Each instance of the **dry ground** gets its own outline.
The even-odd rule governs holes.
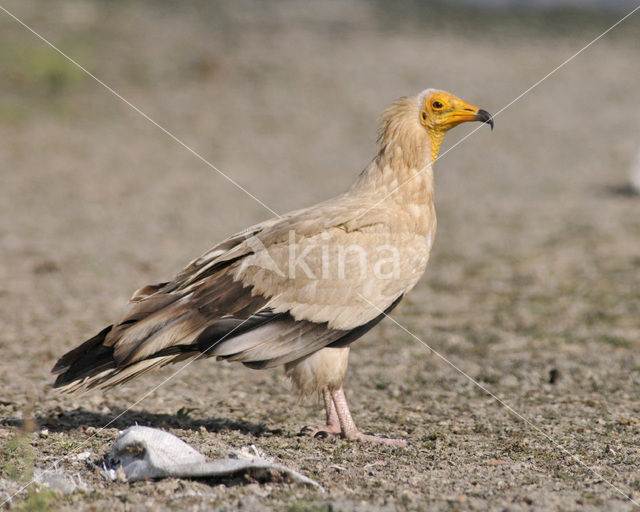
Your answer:
[[[603,481],[607,480],[640,501],[640,198],[625,193],[626,172],[640,141],[640,15],[630,19],[496,118],[496,130],[481,129],[436,164],[439,231],[427,275],[393,317],[537,426],[532,428],[388,320],[354,345],[346,385],[356,420],[363,429],[411,439],[405,450],[297,437],[301,427],[322,421],[318,402],[297,403],[280,371],[257,372],[207,361],[196,363],[129,410],[131,404],[178,369],[171,367],[109,392],[57,397],[46,388],[55,358],[115,319],[134,288],[168,278],[219,239],[270,216],[269,212],[63,59],[4,14],[0,12],[0,386],[0,489],[3,499],[27,480],[33,467],[45,468],[69,454],[57,467],[81,475],[87,490],[64,496],[34,489],[15,498],[11,507],[72,510],[200,509],[289,510],[632,510],[632,504]],[[485,11],[408,1],[390,11],[388,3],[311,3],[27,2],[12,0],[2,3],[279,213],[307,205],[343,191],[373,154],[376,116],[395,97],[435,85],[494,113],[616,20],[616,15],[555,11],[550,13]],[[284,483],[182,481],[106,484],[96,468],[74,458],[74,450],[91,452],[90,462],[99,462],[121,429],[136,422],[166,428],[211,457],[251,444],[322,483],[326,493]],[[449,135],[448,148],[473,128],[466,125]],[[125,409],[126,413],[104,430],[97,430]],[[578,464],[567,451],[595,470],[599,476]]]

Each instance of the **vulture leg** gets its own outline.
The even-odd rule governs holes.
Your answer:
[[[329,437],[340,435],[342,431],[335,406],[329,389],[325,387],[322,390],[322,395],[324,402],[326,413],[326,423],[325,427],[317,429],[313,429],[310,427],[306,427],[301,431],[301,435],[303,432],[312,437],[316,437],[320,438]]]
[[[375,436],[361,433],[357,428],[350,412],[343,389],[341,386],[338,390],[331,391],[331,395],[338,418],[340,424],[342,437],[349,440],[356,440],[364,442],[381,443],[397,446],[406,446],[406,441],[399,439],[395,439]]]
[[[341,428],[335,405],[332,398],[331,393],[328,388],[324,388],[322,392],[326,413],[326,431],[334,434],[338,434],[341,432]]]

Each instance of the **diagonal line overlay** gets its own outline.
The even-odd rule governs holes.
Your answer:
[[[276,211],[272,209],[172,133],[166,129],[137,107],[37,32],[6,9],[0,5],[0,9],[18,23],[101,85],[111,93],[195,156],[200,160],[277,217],[281,217]],[[495,395],[485,387],[467,374],[379,308],[360,295],[364,300],[383,314],[408,334],[417,340],[441,359],[460,373],[516,416],[583,467],[595,475],[636,506],[640,507],[640,503],[633,499],[591,467],[554,440],[550,436]],[[609,32],[640,9],[640,4],[626,15],[519,95],[498,111],[494,116],[495,118],[603,37]],[[67,454],[54,462],[54,466],[82,447],[101,431],[109,426],[159,388],[179,374],[195,361],[206,355],[206,351],[197,355],[123,411],[115,417]],[[482,124],[473,130],[437,157],[434,163],[482,128]],[[408,180],[400,184],[371,209],[379,204],[418,175],[429,168],[425,167]],[[1,503],[0,507],[8,503],[17,495],[36,481],[32,480]],[[206,350],[209,350],[223,340],[244,324],[247,319]]]

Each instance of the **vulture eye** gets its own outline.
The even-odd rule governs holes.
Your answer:
[[[435,101],[432,103],[432,107],[435,109],[439,109],[443,108],[443,104],[439,101]]]

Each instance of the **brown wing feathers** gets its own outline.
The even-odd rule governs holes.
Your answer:
[[[113,376],[128,366],[148,359],[163,358],[162,365],[172,361],[176,354],[194,353],[210,347],[204,347],[204,339],[210,339],[209,346],[235,330],[243,332],[265,322],[265,314],[253,321],[248,320],[265,307],[267,299],[258,295],[252,295],[250,289],[235,281],[224,269],[205,278],[197,287],[186,292],[180,290],[164,293],[173,283],[143,289],[135,294],[129,310],[120,322],[103,330],[97,335],[63,356],[54,367],[53,372],[60,373],[54,385],[59,388],[81,379],[89,379],[111,369]],[[109,384],[109,375],[102,375],[99,383]],[[153,295],[146,295],[145,291],[155,289]],[[240,331],[239,324],[246,322]],[[214,334],[218,337],[212,340]]]
[[[269,300],[259,295],[253,295],[250,288],[232,280],[231,275],[222,270],[216,275],[207,276],[199,287],[185,295],[178,292],[163,293],[160,287],[153,295],[140,298],[139,291],[134,297],[131,309],[117,325],[108,327],[82,345],[63,356],[52,371],[59,374],[54,387],[69,386],[70,391],[80,387],[111,386],[131,379],[153,368],[202,353],[206,355],[240,362],[252,368],[269,368],[300,359],[326,346],[345,346],[362,335],[382,319],[383,315],[356,329],[350,330],[328,329],[327,324],[295,320],[289,313],[275,313],[266,306]],[[399,298],[389,309],[398,304]]]
[[[198,353],[241,362],[253,368],[271,367],[303,357],[344,336],[345,331],[331,330],[324,324],[296,320],[288,313],[274,313],[268,306],[268,299],[261,295],[252,293],[252,289],[233,279],[227,267],[214,272],[208,269],[197,284],[190,283],[186,290],[174,282],[144,288],[135,293],[129,310],[118,323],[105,329],[79,347],[63,356],[52,371],[59,374],[54,387],[68,386],[70,391],[81,387],[110,386],[130,379],[159,365],[163,365]]]
[[[107,370],[115,368],[115,361],[113,358],[113,347],[104,346],[104,340],[106,336],[111,330],[113,326],[108,326],[95,336],[69,352],[60,358],[52,370],[53,374],[63,373],[57,377],[54,387],[60,387],[80,379],[94,376]]]

